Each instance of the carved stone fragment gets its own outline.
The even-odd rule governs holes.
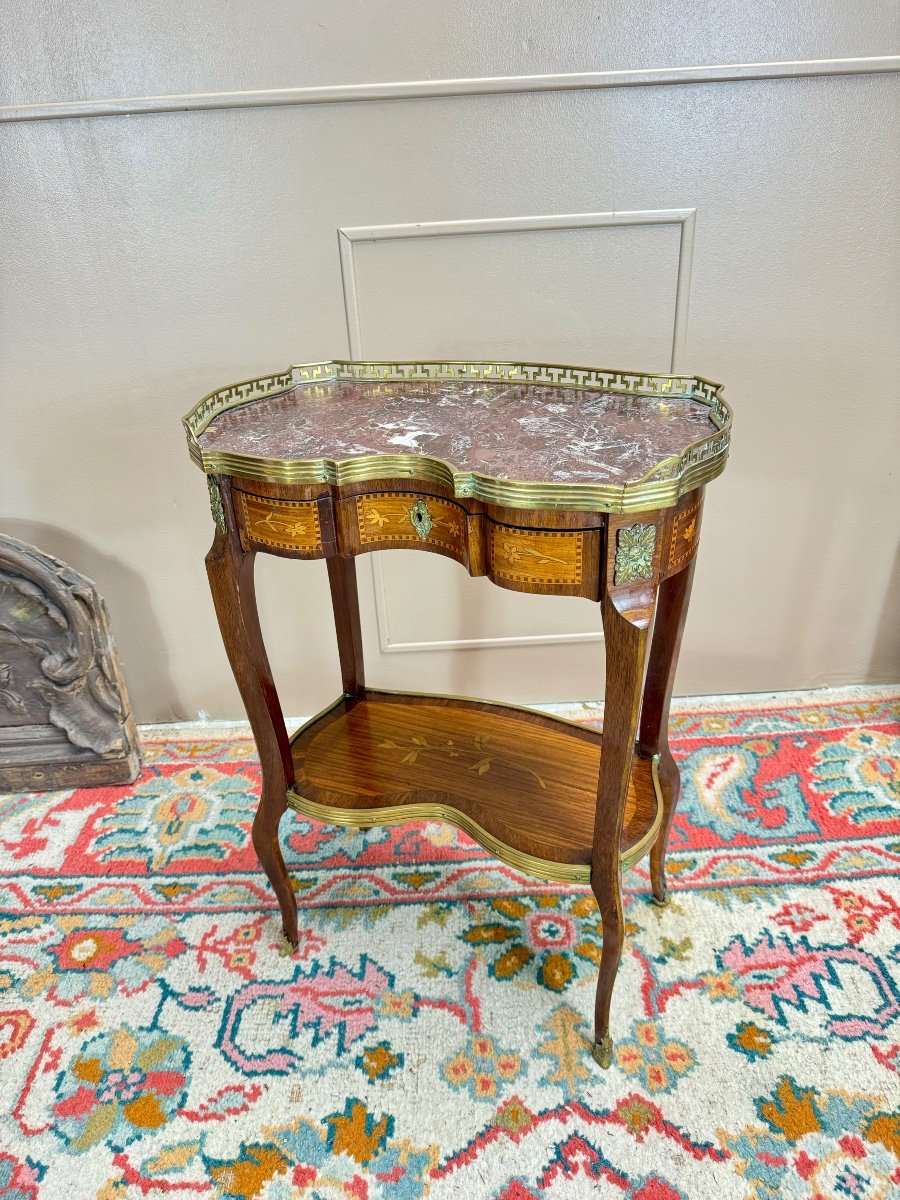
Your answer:
[[[0,534],[0,791],[33,790],[127,783],[136,779],[140,769],[140,754],[136,730],[114,648],[105,605],[94,584],[61,561],[17,539]]]

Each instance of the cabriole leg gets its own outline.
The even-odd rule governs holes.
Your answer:
[[[644,758],[659,755],[658,771],[663,803],[663,816],[658,835],[650,853],[650,863],[653,901],[661,905],[667,902],[665,859],[668,837],[680,793],[680,773],[669,748],[668,727],[670,703],[696,559],[692,559],[682,570],[666,579],[660,586],[646,681],[637,750]]]
[[[606,682],[603,739],[592,864],[591,886],[601,911],[603,942],[596,996],[594,1058],[603,1068],[610,1066],[612,1050],[609,1022],[613,989],[622,952],[624,928],[621,888],[620,845],[624,804],[630,779],[640,704],[647,640],[647,625],[652,614],[653,588],[609,590],[602,599],[602,614],[606,648]]]
[[[262,769],[262,791],[252,830],[253,845],[262,866],[274,890],[280,906],[284,936],[294,949],[298,940],[296,900],[280,848],[278,835],[280,818],[286,810],[286,794],[294,779],[291,751],[280,704],[260,631],[254,584],[254,554],[241,548],[231,503],[230,484],[226,478],[210,479],[211,493],[220,497],[216,537],[206,559],[207,573],[225,648],[254,734]]]

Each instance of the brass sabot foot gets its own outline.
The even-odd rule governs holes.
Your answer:
[[[651,902],[658,907],[664,907],[668,906],[669,900],[669,896],[668,889],[664,887],[662,893],[659,897],[655,894],[651,894]]]
[[[600,1042],[596,1042],[591,1045],[591,1054],[597,1064],[603,1069],[607,1069],[611,1066],[613,1043],[610,1035],[608,1033]]]
[[[297,950],[298,944],[289,940],[284,930],[281,930],[278,954],[283,957],[290,956]]]

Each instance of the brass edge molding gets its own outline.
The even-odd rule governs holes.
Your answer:
[[[495,857],[517,870],[550,882],[575,883],[589,883],[591,866],[556,863],[533,856],[510,847],[489,833],[470,817],[449,805],[426,803],[358,810],[342,809],[320,804],[301,796],[292,789],[287,793],[287,805],[294,810],[319,821],[354,828],[369,828],[374,826],[399,824],[419,820],[436,820],[451,824],[464,832]]]
[[[419,820],[437,820],[451,824],[465,833],[500,861],[523,873],[548,882],[590,884],[591,865],[560,863],[538,857],[511,847],[487,831],[469,816],[452,806],[439,803],[415,803],[399,806],[353,810],[324,805],[302,796],[294,789],[288,789],[285,800],[291,809],[321,822],[362,829]],[[657,802],[655,819],[645,835],[620,856],[623,870],[631,869],[649,849],[657,836],[662,816],[662,804],[656,765],[658,757],[653,760],[652,775]]]
[[[425,456],[403,455],[375,455],[341,461],[323,459],[300,461],[279,460],[212,451],[192,450],[191,458],[205,473],[240,476],[260,481],[290,485],[325,484],[339,486],[403,476],[447,488],[456,499],[470,498],[508,508],[637,513],[673,506],[687,493],[715,479],[724,469],[728,448],[726,441],[711,455],[671,479],[623,485],[549,484],[502,480],[472,472],[455,472],[449,463]]]
[[[664,809],[664,801],[659,773],[660,755],[656,753],[651,760],[651,774],[657,805],[656,817],[646,835],[629,853],[637,855],[627,865],[632,866],[654,845],[661,827]]]
[[[723,471],[729,449],[732,412],[721,394],[721,386],[698,376],[663,375],[538,363],[411,362],[357,362],[336,360],[293,366],[284,371],[241,382],[209,393],[183,418],[191,459],[207,474],[237,475],[262,481],[292,485],[321,484],[339,486],[396,476],[407,476],[444,486],[458,498],[470,498],[511,508],[534,508],[633,513],[674,506],[682,495],[713,480]],[[484,382],[515,382],[618,393],[691,399],[706,406],[717,432],[691,443],[684,451],[657,464],[638,481],[622,485],[600,484],[553,484],[499,479],[477,472],[459,472],[446,460],[420,455],[370,455],[343,460],[326,459],[290,460],[205,450],[197,439],[213,420],[225,411],[306,385],[344,380],[379,382],[474,380]]]

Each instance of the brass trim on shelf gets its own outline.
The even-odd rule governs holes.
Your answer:
[[[651,759],[651,777],[655,793],[657,808],[654,820],[646,835],[628,853],[629,862],[623,857],[623,868],[627,869],[634,865],[639,859],[652,848],[661,827],[664,809],[664,803],[659,773],[660,754],[656,754]],[[631,857],[636,853],[636,857]]]
[[[328,484],[338,486],[400,476],[431,482],[447,488],[453,495],[509,507],[633,513],[676,505],[681,496],[718,476],[724,468],[730,442],[731,410],[721,394],[721,386],[698,376],[661,375],[550,364],[457,362],[358,362],[337,359],[329,362],[294,365],[282,372],[249,380],[210,392],[183,419],[192,460],[207,474],[224,474],[289,485]],[[474,471],[457,471],[450,462],[422,454],[370,455],[343,460],[323,458],[306,460],[280,459],[203,449],[198,438],[218,414],[299,387],[338,381],[394,382],[438,380],[510,382],[637,395],[691,399],[706,406],[717,431],[688,445],[681,454],[659,462],[638,481],[622,485],[574,483],[558,484],[500,479]]]
[[[550,882],[589,883],[591,866],[585,865],[554,863],[525,853],[508,846],[490,834],[465,814],[449,805],[437,804],[412,804],[374,809],[356,810],[341,809],[319,804],[302,797],[293,790],[287,792],[287,805],[294,810],[322,822],[357,828],[367,828],[419,820],[436,820],[448,823],[462,830],[495,857],[517,870]]]
[[[509,846],[480,826],[474,819],[452,806],[439,803],[416,803],[365,809],[340,808],[311,801],[290,787],[286,796],[287,805],[293,810],[321,822],[361,829],[420,820],[436,820],[446,822],[465,832],[494,857],[521,872],[549,882],[590,884],[591,865],[559,863],[532,855]],[[655,841],[662,822],[663,800],[658,771],[659,754],[651,759],[651,775],[656,801],[656,813],[653,821],[644,836],[620,856],[623,870],[631,869],[649,850]],[[301,726],[290,739],[291,745],[305,732],[343,703],[346,697],[340,697]],[[584,729],[579,723],[546,714],[539,714],[559,723]],[[421,693],[423,699],[435,698],[464,700],[471,698]],[[418,694],[377,689],[378,693],[418,698]],[[501,707],[524,712],[535,712],[520,706],[490,701]]]

